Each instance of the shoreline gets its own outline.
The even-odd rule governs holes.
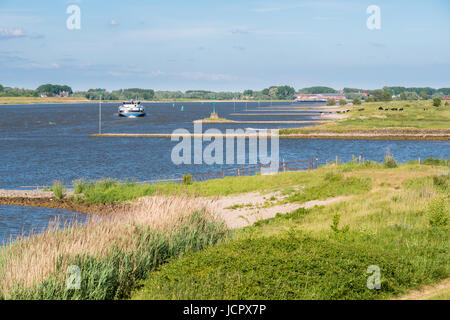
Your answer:
[[[56,99],[48,98],[41,98],[25,97],[29,100],[21,97],[0,97],[0,106],[17,105],[30,105],[37,104],[41,105],[62,104],[98,104],[100,100],[91,100],[80,98],[81,99],[59,98],[54,98]],[[140,100],[141,103],[204,103],[225,102],[230,103],[235,102],[240,103],[277,102],[292,102],[292,100]],[[117,103],[122,103],[122,100],[102,100],[102,104]],[[305,106],[320,107],[320,103],[311,103],[311,105],[304,104],[300,106]],[[42,99],[42,103],[38,100]]]
[[[277,136],[281,139],[342,139],[375,140],[419,140],[442,141],[450,141],[450,132],[440,133],[431,133],[427,132],[419,133],[409,133],[399,132],[401,133],[388,132],[384,133],[361,131],[362,132],[340,133],[326,132],[298,134],[281,134]],[[112,133],[106,133],[102,134],[90,134],[89,137],[125,138],[167,138],[178,137],[201,138],[210,138],[214,137],[231,138],[246,138],[255,137],[256,133],[254,134],[196,134],[192,133],[186,134],[157,133],[139,134]],[[272,134],[268,133],[266,136],[270,138]]]
[[[125,208],[127,204],[102,203],[98,204],[81,203],[70,199],[57,199],[53,197],[28,197],[0,197],[0,205],[5,205],[29,207],[37,207],[55,209],[61,209],[91,215],[103,215],[112,213]]]

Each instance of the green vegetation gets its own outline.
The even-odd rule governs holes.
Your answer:
[[[116,217],[115,225],[107,222],[93,222],[84,227],[74,227],[61,232],[49,231],[42,237],[37,236],[14,243],[0,249],[0,299],[81,299],[98,300],[127,298],[139,280],[144,279],[148,273],[171,258],[177,257],[187,252],[199,250],[217,243],[226,235],[222,224],[211,220],[205,212],[197,211],[180,219],[180,215],[166,230],[158,230],[142,221],[135,221],[136,214],[130,216],[130,221],[124,221],[124,217]],[[39,268],[39,273],[31,275],[7,272],[7,268],[20,263],[20,257],[42,255],[42,259],[34,261],[38,266],[34,265],[25,271],[30,273]],[[76,274],[76,270],[81,270],[79,284],[66,275]],[[29,277],[33,277],[33,282],[27,281]],[[41,247],[44,252],[34,250]],[[68,289],[67,283],[74,286]],[[87,242],[87,248],[81,248]],[[105,236],[109,241],[104,241]]]
[[[361,105],[361,103],[362,103],[360,98],[354,98],[352,101],[353,105]]]
[[[438,170],[447,170],[449,168],[415,164],[403,164],[397,168],[387,169],[381,164],[371,162],[366,164],[352,163],[336,166],[326,166],[316,170],[318,177],[306,184],[305,190],[313,188],[310,183],[318,185],[326,181],[336,188],[333,184],[346,179],[356,179],[350,181],[366,181],[370,176],[372,188],[358,186],[356,190],[359,195],[335,204],[307,209],[299,209],[291,213],[255,223],[253,226],[238,230],[225,242],[171,261],[149,275],[140,288],[133,295],[134,299],[342,299],[383,299],[402,294],[409,290],[439,282],[450,275],[449,252],[450,229],[443,215],[448,218],[450,199],[449,189],[436,184],[433,178]],[[379,266],[381,274],[381,290],[369,289],[367,283],[372,273],[368,272],[369,266]],[[305,185],[303,181],[298,181],[298,185]]]
[[[54,182],[51,188],[50,189],[54,194],[54,196],[58,199],[63,199],[64,197],[64,188],[63,184],[59,181],[54,181]]]
[[[441,98],[437,97],[436,97],[434,98],[433,99],[433,106],[438,107],[441,105]]]
[[[193,182],[192,178],[190,174],[185,174],[183,177],[183,184],[186,185],[191,185]]]
[[[327,99],[327,101],[326,105],[328,106],[332,106],[336,105],[336,100],[333,98],[329,99]]]
[[[339,105],[341,106],[345,106],[347,103],[348,102],[344,99],[340,99],[342,100],[339,100]]]
[[[281,129],[279,134],[304,133],[329,132],[341,133],[348,132],[372,132],[376,131],[385,132],[393,131],[398,132],[413,133],[426,132],[420,130],[433,129],[439,130],[439,132],[449,132],[450,110],[448,106],[433,107],[431,101],[394,101],[387,103],[364,103],[363,110],[354,109],[350,111],[348,118],[320,125],[289,129]]]
[[[38,97],[41,95],[46,95],[50,97],[68,94],[79,99],[98,100],[100,90],[102,93],[102,99],[112,101],[133,99],[146,100],[171,101],[220,100],[290,100],[294,99],[295,89],[289,85],[278,86],[271,86],[260,91],[248,89],[241,92],[217,92],[205,90],[169,91],[156,91],[149,89],[132,88],[109,91],[103,88],[93,88],[86,91],[77,91],[73,92],[69,86],[63,85],[58,85],[47,84],[39,86],[36,90],[5,87],[0,84],[0,97]],[[415,100],[441,97],[450,95],[450,88],[443,88],[437,89],[426,87],[422,88],[386,87],[379,89],[373,90],[350,88],[343,89],[347,99],[352,100],[356,98],[370,102],[398,100]],[[318,86],[300,89],[296,92],[302,94],[339,93],[339,91],[330,87]],[[368,93],[368,96],[362,93]]]
[[[338,93],[338,91],[334,89],[329,87],[319,86],[312,86],[314,87],[305,88],[298,90],[298,93],[303,94],[313,94],[332,93]]]
[[[86,189],[88,185],[88,184],[85,180],[79,179],[81,180],[76,180],[74,183],[74,192],[75,194],[79,194],[83,193]]]
[[[66,85],[60,85],[46,84],[40,86],[35,90],[37,95],[46,94],[44,95],[51,96],[56,96],[65,93],[68,95],[73,93],[72,88]]]
[[[386,154],[383,162],[385,167],[388,168],[396,168],[398,166],[396,161],[393,155],[390,155],[388,151],[387,154]]]
[[[371,181],[369,178],[351,177],[345,178],[342,173],[336,173],[331,171],[326,173],[323,179],[317,179],[318,181],[291,195],[287,200],[291,202],[304,202],[317,199],[324,199],[342,195],[355,194],[361,194],[371,189]]]

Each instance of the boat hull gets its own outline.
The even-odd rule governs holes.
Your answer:
[[[122,117],[133,118],[142,117],[146,115],[146,113],[144,112],[123,112],[118,114],[120,115],[118,116]]]

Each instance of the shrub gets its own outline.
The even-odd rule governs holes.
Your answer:
[[[193,183],[193,182],[192,178],[190,174],[185,174],[183,177],[183,184],[188,185],[194,184]]]
[[[54,181],[54,182],[50,190],[54,193],[54,196],[58,199],[62,199],[64,196],[64,189],[63,184],[59,181]]]
[[[440,227],[447,226],[449,220],[447,206],[446,201],[444,197],[438,197],[440,198],[433,199],[430,203],[428,207],[429,221],[430,226],[435,227]]]
[[[86,189],[88,185],[88,183],[84,180],[78,180],[74,182],[74,192],[75,194],[79,194],[83,193]]]
[[[361,105],[361,99],[357,98],[356,98],[354,99],[353,99],[352,103],[355,105]]]
[[[349,231],[349,227],[348,225],[340,229],[339,230],[340,216],[339,214],[335,214],[333,217],[333,218],[331,226],[330,226],[335,235],[344,234],[348,232]]]
[[[332,106],[336,105],[336,100],[334,99],[328,99],[327,102],[327,106]]]
[[[346,105],[347,103],[348,102],[344,99],[340,99],[342,100],[339,100],[339,104],[342,106]]]
[[[391,155],[389,149],[386,152],[384,160],[384,166],[387,168],[396,168],[398,166],[396,161],[393,155]]]
[[[441,105],[441,98],[437,97],[436,97],[434,98],[433,99],[433,106],[438,107]]]

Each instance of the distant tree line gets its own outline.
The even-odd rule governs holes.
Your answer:
[[[23,96],[26,97],[37,97],[43,95],[49,96],[68,95],[76,97],[82,97],[92,100],[99,100],[101,91],[103,100],[127,100],[131,99],[146,100],[198,99],[199,100],[210,100],[214,99],[221,100],[245,99],[250,100],[293,100],[295,94],[310,94],[339,93],[339,91],[330,87],[322,86],[316,86],[300,89],[297,91],[292,87],[287,85],[277,86],[270,86],[259,91],[248,89],[241,92],[217,92],[205,90],[169,91],[155,91],[151,89],[132,88],[109,91],[103,88],[90,89],[86,91],[74,91],[68,85],[44,84],[33,90],[0,86],[0,96],[15,97]],[[407,100],[423,100],[450,96],[450,88],[444,88],[436,89],[428,87],[402,87],[396,86],[390,87],[386,86],[381,89],[374,90],[354,88],[344,88],[342,91],[349,100],[359,99],[367,102],[376,101]]]

